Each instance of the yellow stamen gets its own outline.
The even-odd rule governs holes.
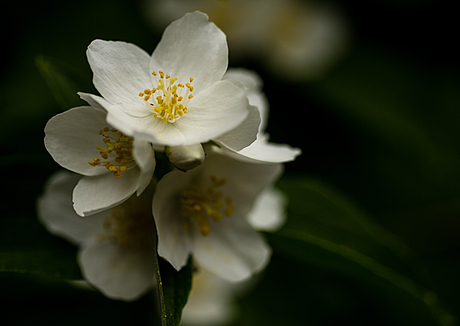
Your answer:
[[[230,197],[226,197],[223,202],[223,193],[217,189],[225,185],[226,179],[223,178],[219,179],[215,175],[211,175],[209,179],[210,182],[208,187],[204,188],[202,184],[198,183],[192,185],[182,194],[181,199],[182,206],[181,213],[183,220],[184,229],[189,230],[193,221],[197,225],[198,229],[203,236],[207,236],[211,230],[211,226],[209,224],[210,219],[217,223],[221,221],[223,215],[229,217],[233,214],[234,206]]]
[[[103,136],[103,142],[106,147],[104,147],[97,145],[95,146],[101,157],[87,162],[93,167],[101,165],[110,171],[116,177],[122,176],[122,172],[128,171],[131,167],[135,166],[132,147],[133,141],[130,137],[124,136],[123,133],[114,128],[105,127],[99,131],[99,135]],[[107,160],[101,163],[101,159]]]
[[[159,75],[160,78],[155,80],[157,81],[157,86],[151,89],[146,89],[138,94],[145,102],[155,118],[161,119],[161,121],[172,123],[181,118],[184,114],[188,112],[187,108],[188,102],[194,97],[191,93],[194,89],[194,87],[190,85],[194,78],[190,77],[190,82],[185,84],[181,83],[175,84],[178,79],[177,77],[172,77],[160,70],[158,73],[154,71],[152,73],[153,77]],[[153,97],[154,92],[157,96]]]
[[[111,209],[110,213],[104,221],[103,226],[104,230],[95,236],[98,242],[109,241],[113,243],[132,250],[143,250],[152,248],[155,244],[155,230],[149,207],[151,206],[145,200],[134,197],[126,202]]]

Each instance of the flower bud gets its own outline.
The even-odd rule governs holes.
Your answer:
[[[192,169],[202,164],[205,156],[204,151],[201,144],[193,144],[195,145],[182,146],[168,147],[166,150],[166,154],[169,158],[170,162],[174,165],[179,169],[185,171]]]

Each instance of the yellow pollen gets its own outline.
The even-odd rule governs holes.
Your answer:
[[[107,127],[99,131],[99,135],[103,136],[103,142],[106,147],[104,147],[97,145],[96,146],[102,159],[107,160],[103,163],[100,158],[96,158],[92,161],[87,162],[92,166],[102,166],[109,170],[116,177],[120,177],[122,173],[128,171],[130,168],[135,166],[135,161],[133,155],[133,146],[132,148],[133,140],[129,137],[125,136],[115,128],[111,129]]]
[[[174,84],[179,79],[166,74],[161,70],[157,72],[153,71],[152,74],[157,83],[157,86],[151,89],[146,89],[137,94],[145,101],[148,108],[152,113],[154,117],[159,119],[164,122],[173,123],[182,117],[186,113],[188,112],[187,107],[188,103],[193,97],[192,93],[194,88],[191,84],[193,77],[188,78],[191,81],[185,84],[182,83]],[[156,96],[153,96],[154,92]]]
[[[226,184],[226,179],[222,178],[220,179],[213,175],[209,179],[208,188],[206,188],[200,183],[196,183],[190,186],[181,196],[181,215],[183,219],[183,226],[186,231],[189,230],[192,224],[197,224],[198,229],[203,236],[207,236],[211,229],[208,222],[212,219],[215,222],[220,222],[223,215],[229,217],[233,214],[234,208],[231,197],[224,197],[223,193],[218,189]]]
[[[200,232],[203,236],[207,236],[209,233],[210,229],[208,225],[204,224],[205,225],[200,225],[199,228]]]
[[[100,242],[107,240],[113,243],[136,250],[139,250],[151,248],[155,243],[155,230],[149,205],[142,201],[140,203],[138,197],[133,197],[124,203],[111,209],[110,214],[103,222],[104,230],[97,235],[96,239]]]

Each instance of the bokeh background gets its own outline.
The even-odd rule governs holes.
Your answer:
[[[306,70],[289,68],[295,60],[280,54],[275,58],[271,55],[290,42],[282,33],[284,27],[293,35],[300,29],[316,28],[299,22],[302,14],[281,11],[269,20],[274,30],[259,30],[266,21],[257,17],[274,5],[271,1],[245,1],[253,7],[208,13],[229,36],[230,66],[252,69],[262,77],[271,109],[267,129],[273,142],[286,143],[302,149],[303,153],[296,161],[286,164],[286,173],[277,186],[290,197],[288,224],[281,232],[266,236],[274,249],[273,261],[259,279],[256,287],[238,299],[240,313],[233,325],[456,325],[460,310],[460,145],[460,69],[457,50],[458,26],[455,12],[448,1],[418,0],[319,1],[331,8],[340,20],[335,38],[323,37],[338,45],[331,52],[319,55],[331,61],[312,64],[321,71],[312,75]],[[46,231],[36,218],[35,203],[47,178],[59,168],[43,146],[43,128],[50,117],[71,107],[84,105],[75,92],[95,92],[85,54],[86,48],[95,38],[132,42],[151,53],[159,40],[165,23],[179,17],[154,7],[159,1],[112,0],[65,2],[24,0],[2,4],[0,24],[3,44],[0,86],[0,128],[2,132],[0,244],[0,318],[8,325],[93,325],[150,325],[158,319],[154,300],[150,294],[136,302],[128,303],[106,299],[102,294],[73,287],[65,279],[78,277],[79,273],[75,258],[76,248]],[[242,34],[249,37],[240,43],[231,33],[232,20],[249,15],[253,25],[233,24],[244,28]],[[300,1],[300,6],[313,6],[311,1]]]

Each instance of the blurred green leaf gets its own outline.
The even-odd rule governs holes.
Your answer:
[[[408,307],[407,312],[415,320],[432,315],[437,325],[453,325],[456,319],[448,313],[435,292],[429,289],[430,278],[423,265],[406,245],[395,236],[378,225],[354,204],[328,185],[308,178],[294,180],[285,177],[278,186],[289,195],[291,203],[289,207],[289,220],[286,226],[276,234],[268,235],[270,242],[276,251],[343,276],[350,277],[356,281],[372,286],[382,296],[388,296],[401,305]]]
[[[82,278],[76,258],[77,247],[65,240],[50,234],[38,220],[33,209],[36,197],[30,193],[32,188],[23,191],[27,196],[20,201],[15,201],[11,199],[2,203],[2,207],[10,208],[9,212],[0,213],[0,230],[2,230],[2,235],[0,238],[0,274],[7,274],[41,276],[71,280]],[[7,184],[12,191],[17,190]]]
[[[460,102],[458,78],[447,70],[436,70],[415,60],[376,46],[369,45],[356,47],[354,51],[344,63],[330,76],[312,87],[310,95],[323,103],[341,119],[352,125],[361,136],[359,141],[363,143],[369,142],[369,150],[365,153],[369,159],[364,163],[376,165],[369,178],[392,182],[398,185],[394,190],[402,189],[395,197],[402,196],[406,199],[415,194],[432,199],[460,194],[460,169],[460,156],[458,124],[460,120]],[[393,165],[396,158],[398,166]],[[407,184],[399,185],[403,180]],[[456,191],[445,191],[449,188]]]
[[[34,248],[24,249],[23,248],[16,250],[0,250],[0,273],[7,273],[24,274],[42,276],[53,277],[65,279],[82,279],[79,267],[76,260],[75,253],[70,250],[55,248],[53,250],[45,248]]]
[[[168,262],[161,258],[157,260],[157,272],[156,276],[158,281],[158,286],[159,290],[161,315],[162,326],[175,326],[180,325],[183,308],[187,302],[191,287],[192,281],[192,262],[191,257],[186,265],[180,271],[176,271]]]
[[[86,89],[92,89],[91,80],[88,76],[82,76],[76,69],[69,65],[58,61],[54,59],[46,57],[42,55],[37,55],[35,61],[37,67],[41,75],[52,93],[54,98],[62,110],[68,109],[81,103],[76,92]]]
[[[67,326],[92,325],[160,325],[156,309],[151,309],[157,303],[152,295],[146,295],[138,300],[131,302],[116,300],[110,300],[101,293],[79,283],[65,281],[61,279],[38,276],[3,273],[0,276],[0,285],[1,291],[0,304],[2,308],[2,325],[35,325],[58,326],[63,324]]]

